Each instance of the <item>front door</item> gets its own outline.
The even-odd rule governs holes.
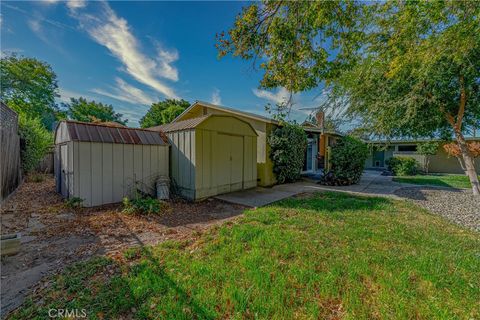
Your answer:
[[[304,173],[313,172],[314,170],[314,150],[315,140],[312,139],[308,139],[307,149],[306,150],[304,163],[303,170]]]

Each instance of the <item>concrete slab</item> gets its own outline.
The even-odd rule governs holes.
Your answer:
[[[295,195],[300,193],[307,192],[335,191],[361,195],[382,196],[398,198],[394,193],[401,188],[409,187],[411,185],[398,183],[393,181],[391,176],[383,176],[380,171],[370,170],[366,170],[363,175],[359,183],[355,185],[345,186],[327,186],[318,184],[310,177],[303,181],[295,183],[279,185],[269,188],[263,188],[259,187],[248,190],[244,190],[217,196],[216,198],[225,201],[251,207],[260,207]]]
[[[256,188],[234,192],[217,196],[215,198],[225,201],[251,207],[261,207],[292,196],[300,193],[305,192],[305,185],[309,185],[311,183],[299,182],[301,183],[296,183],[280,185],[269,188],[256,187]]]

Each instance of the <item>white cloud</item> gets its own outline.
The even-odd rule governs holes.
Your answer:
[[[34,32],[38,34],[40,31],[41,33],[41,25],[39,20],[29,20],[27,23],[30,29]]]
[[[222,101],[221,102],[220,90],[218,88],[214,88],[213,93],[212,91],[211,103],[217,105],[221,105]]]
[[[78,19],[80,24],[97,43],[108,48],[112,55],[121,61],[123,65],[123,70],[139,82],[145,84],[169,98],[179,98],[173,89],[158,78],[162,78],[174,81],[178,81],[178,70],[171,64],[178,59],[178,52],[175,50],[169,51],[161,48],[157,45],[158,56],[155,58],[150,58],[141,51],[141,46],[139,42],[134,36],[126,20],[117,16],[115,12],[109,7],[107,3],[102,3],[103,10],[100,16],[72,13],[72,16]]]
[[[127,83],[123,80],[119,78],[115,78],[116,86],[114,87],[110,87],[110,91],[102,90],[104,89],[95,88],[91,90],[92,92],[121,101],[127,102],[133,104],[137,104],[150,105],[156,100],[141,90]]]
[[[265,99],[276,104],[280,104],[285,102],[289,99],[290,95],[290,94],[285,88],[281,87],[282,88],[278,89],[276,93],[271,92],[266,90],[256,89],[251,90],[253,91],[254,95],[260,98]]]
[[[85,7],[86,5],[86,1],[84,0],[68,0],[66,4],[69,9],[72,10],[73,10]]]

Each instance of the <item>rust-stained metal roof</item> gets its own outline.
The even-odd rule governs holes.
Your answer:
[[[207,115],[199,117],[185,120],[161,125],[149,128],[148,129],[148,130],[155,131],[170,132],[174,131],[187,130],[192,129],[196,127],[210,116],[211,115]]]
[[[125,127],[119,127],[108,125],[104,125],[100,123],[93,123],[73,121],[67,120],[69,121],[65,121],[70,138],[72,141],[92,142],[113,143],[147,145],[168,145],[168,140],[163,132],[141,129]]]

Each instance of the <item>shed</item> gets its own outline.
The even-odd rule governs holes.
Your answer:
[[[210,114],[208,115],[154,127],[149,130],[165,132],[171,145],[170,168],[170,175],[178,193],[187,199],[196,200],[228,192],[255,187],[257,183],[257,133],[249,123],[236,117],[231,116]]]
[[[126,196],[133,196],[137,190],[147,193],[154,194],[156,180],[160,177],[168,177],[169,171],[169,146],[166,136],[160,132],[101,124],[72,121],[62,121],[57,126],[55,133],[55,172],[57,192],[61,193],[64,198],[79,198],[83,200],[82,205],[87,207],[120,202]]]

